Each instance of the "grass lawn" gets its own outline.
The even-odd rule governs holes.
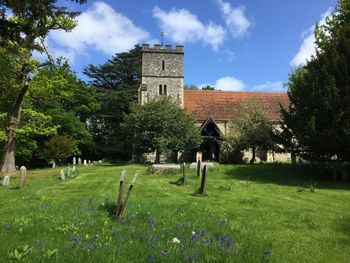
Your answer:
[[[60,169],[30,170],[24,190],[17,189],[18,178],[11,178],[10,188],[0,187],[0,262],[7,262],[14,258],[28,262],[244,262],[350,262],[350,184],[318,180],[315,173],[307,167],[295,167],[285,164],[265,164],[263,165],[224,165],[216,166],[208,171],[207,196],[196,195],[200,182],[193,170],[187,170],[187,181],[185,186],[179,186],[174,183],[180,178],[180,174],[161,174],[150,176],[150,166],[124,165],[107,165],[83,167],[78,167],[79,177],[62,181],[57,178]],[[120,223],[113,219],[120,173],[123,169],[127,170],[127,186],[137,170],[140,174],[123,219]],[[310,181],[317,187],[315,191],[310,190]],[[175,237],[180,243],[172,242]]]

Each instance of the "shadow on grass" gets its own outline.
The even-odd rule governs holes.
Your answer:
[[[182,177],[180,178],[176,181],[171,181],[170,184],[179,186],[183,186],[184,185],[184,181]]]
[[[271,164],[265,164],[243,165],[236,166],[226,171],[225,173],[229,178],[260,183],[269,183],[288,186],[301,186],[310,185],[310,183],[316,184],[316,188],[323,189],[343,189],[350,190],[350,184],[342,182],[332,181],[330,173],[321,175],[321,172],[306,165],[300,166],[294,166],[290,164],[277,164],[273,163]]]

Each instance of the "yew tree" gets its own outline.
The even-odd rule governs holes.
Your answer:
[[[44,44],[45,39],[51,30],[58,30],[71,31],[76,25],[74,18],[80,13],[74,12],[69,12],[66,7],[59,5],[57,0],[0,0],[0,44],[1,48],[0,65],[2,70],[6,64],[6,77],[0,80],[0,85],[1,97],[6,102],[2,105],[7,113],[6,124],[6,142],[3,151],[0,166],[2,172],[6,174],[11,173],[15,171],[16,131],[21,121],[22,105],[30,85],[31,80],[37,69],[51,63],[51,58]],[[32,57],[34,51],[47,54],[48,60],[42,63]],[[83,3],[86,0],[76,0],[75,2]]]

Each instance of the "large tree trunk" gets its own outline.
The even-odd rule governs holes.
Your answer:
[[[21,118],[22,105],[25,94],[27,92],[29,85],[29,81],[25,75],[22,75],[21,79],[22,87],[23,87],[18,96],[9,113],[10,118],[9,123],[7,127],[7,141],[4,147],[0,166],[1,170],[4,174],[8,174],[12,173],[16,171],[15,160],[15,152],[16,148],[15,137],[15,129],[17,129],[19,125]]]
[[[157,148],[156,152],[155,163],[158,164],[160,163],[160,152]]]
[[[250,161],[250,164],[253,164],[255,162],[256,158],[256,147],[252,147],[252,157]]]

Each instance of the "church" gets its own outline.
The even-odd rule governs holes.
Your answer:
[[[267,111],[268,118],[272,123],[277,125],[280,119],[279,109],[280,105],[287,106],[289,103],[287,93],[257,92],[239,92],[196,90],[184,90],[184,46],[178,45],[174,48],[170,45],[161,46],[157,44],[152,47],[148,44],[142,44],[142,75],[141,84],[138,91],[138,100],[142,105],[159,96],[168,96],[179,103],[179,105],[187,110],[195,119],[200,128],[203,141],[197,153],[193,156],[193,160],[198,159],[206,161],[220,161],[220,139],[227,133],[229,121],[235,118],[233,109],[238,106],[243,102],[253,99],[258,101],[263,104]],[[266,161],[290,161],[290,155],[286,154],[267,152],[259,156],[260,159]],[[250,152],[245,152],[245,159],[250,158]]]

